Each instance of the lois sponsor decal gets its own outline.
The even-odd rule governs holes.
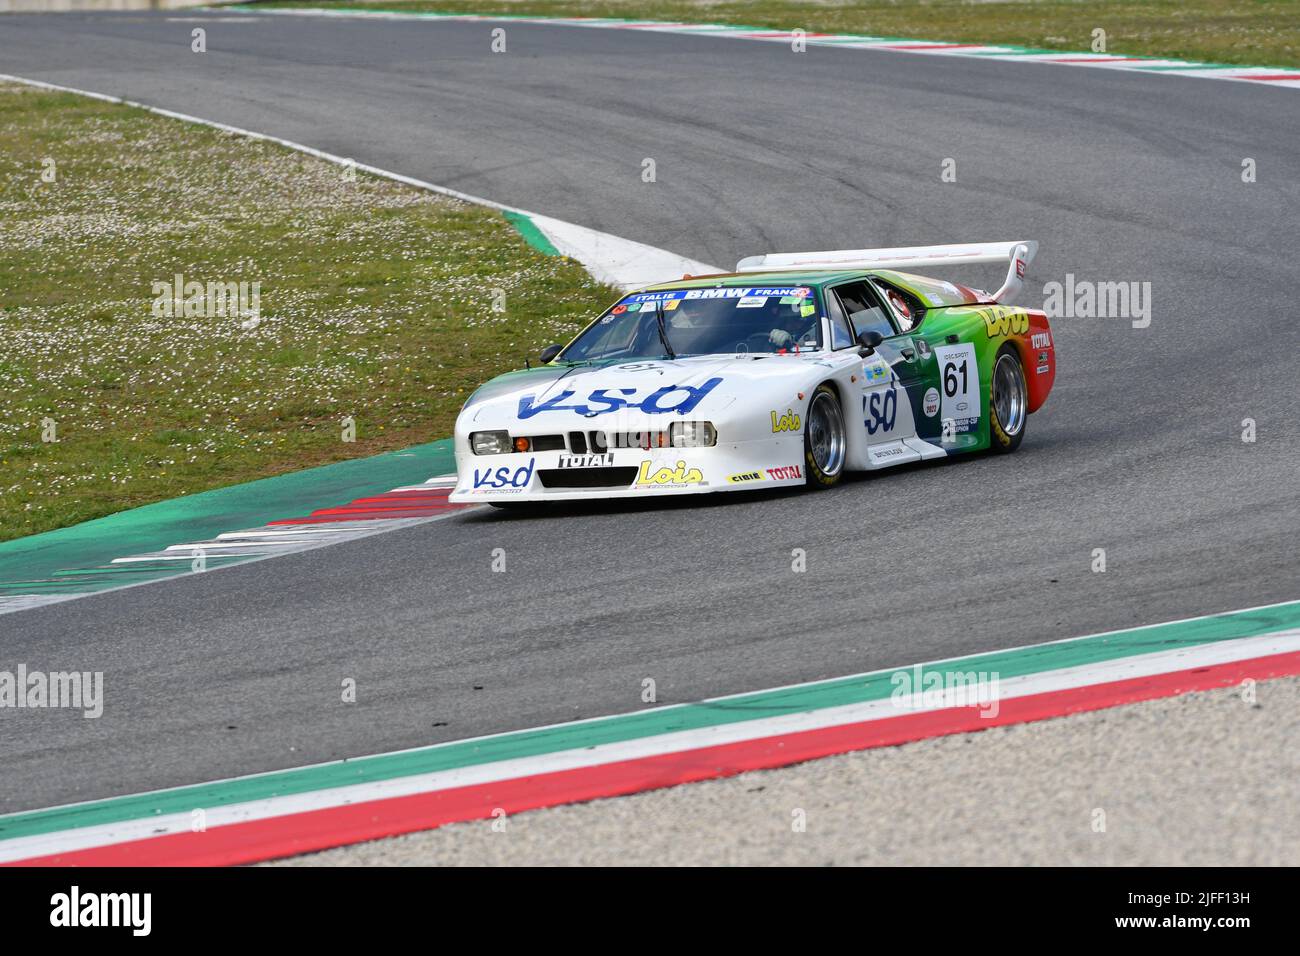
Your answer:
[[[637,479],[634,486],[638,488],[661,487],[682,487],[706,484],[701,471],[697,468],[687,466],[685,461],[679,460],[675,466],[664,466],[656,469],[652,460],[643,460],[640,465]]]
[[[770,411],[772,433],[789,432],[794,432],[799,430],[801,426],[800,416],[794,413],[792,409],[787,409],[784,415],[779,416],[776,411]]]
[[[988,337],[993,338],[1013,334],[1023,334],[1029,331],[1029,317],[1027,311],[1003,306],[994,306],[979,310],[978,315],[984,320]]]

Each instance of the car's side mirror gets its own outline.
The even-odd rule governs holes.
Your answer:
[[[871,355],[875,350],[883,341],[883,336],[878,332],[874,330],[867,330],[862,332],[858,335],[857,340],[860,346],[860,353],[863,355]]]
[[[554,360],[562,350],[563,346],[559,344],[551,344],[542,349],[539,357],[542,364],[547,364]]]

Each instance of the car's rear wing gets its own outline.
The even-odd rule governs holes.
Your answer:
[[[1032,239],[1004,242],[791,253],[773,253],[741,259],[736,266],[737,273],[816,270],[851,270],[881,268],[900,270],[929,267],[1008,262],[1006,281],[990,298],[993,302],[1007,302],[1021,290],[1026,269],[1036,254],[1038,243]]]

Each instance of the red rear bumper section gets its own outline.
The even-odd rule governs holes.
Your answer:
[[[1054,383],[1057,370],[1055,352],[1055,344],[1045,312],[1028,310],[1030,331],[1014,338],[1020,352],[1028,390],[1028,409],[1030,413],[1037,411],[1044,403]]]

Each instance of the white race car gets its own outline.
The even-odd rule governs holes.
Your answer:
[[[687,278],[626,295],[566,345],[545,348],[540,366],[497,376],[472,393],[458,417],[454,436],[458,479],[451,501],[509,505],[562,499],[629,497],[838,483],[847,469],[868,470],[967,451],[1015,449],[1023,437],[1027,416],[1043,403],[1055,377],[1054,349],[1045,314],[1001,305],[1017,290],[1037,244],[1021,242],[772,255],[742,260],[734,274]],[[912,267],[997,261],[1009,263],[1006,283],[994,294],[887,268],[904,262]]]

